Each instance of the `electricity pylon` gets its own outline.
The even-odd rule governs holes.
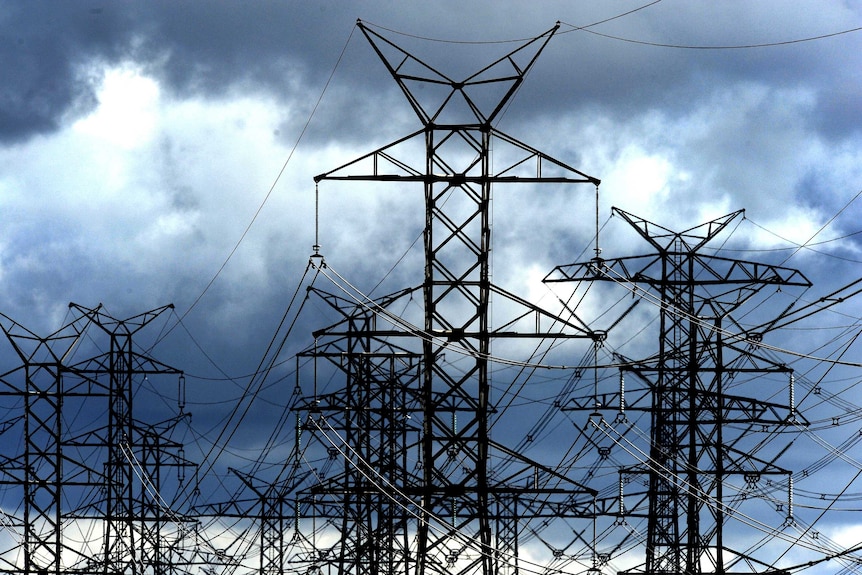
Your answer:
[[[555,518],[592,516],[595,492],[491,439],[490,432],[493,410],[489,370],[492,341],[517,338],[600,338],[576,319],[567,322],[491,283],[491,188],[497,184],[600,184],[597,180],[498,130],[494,125],[558,27],[524,43],[465,79],[453,79],[360,23],[359,27],[421,121],[419,130],[314,179],[318,182],[332,180],[414,183],[423,186],[425,202],[424,277],[421,286],[423,318],[409,326],[385,311],[392,302],[362,301],[355,312],[346,311],[341,328],[321,331],[320,336],[344,338],[338,344],[348,348],[348,389],[363,389],[366,395],[348,396],[341,391],[320,400],[316,407],[325,417],[310,415],[311,425],[331,440],[351,465],[336,481],[326,480],[310,492],[319,509],[324,499],[333,500],[331,512],[345,518],[340,530],[355,544],[348,550],[369,572],[394,566],[402,573],[478,573],[485,575],[519,572],[525,524]],[[366,451],[369,430],[380,423],[399,438],[388,447],[407,445],[416,464],[410,470],[382,451]],[[416,379],[387,412],[376,413],[379,394],[393,381],[407,377],[406,364]],[[374,489],[377,502],[385,502],[389,535],[368,545],[368,533],[381,533],[373,523],[381,518],[372,513],[359,489]],[[391,538],[403,540],[409,536],[418,542],[408,556]],[[397,473],[375,474],[372,467],[379,462],[397,467]],[[368,312],[388,317],[395,327],[372,324]],[[491,323],[491,300],[505,303],[505,312],[495,312],[496,326]],[[364,350],[359,343],[377,338],[385,341],[380,348]],[[411,353],[409,363],[398,366],[398,353]],[[390,345],[395,338],[411,339],[399,349]],[[541,329],[542,323],[560,327],[553,334]],[[461,358],[458,366],[446,361],[446,354]],[[319,359],[335,348],[318,349]],[[361,327],[350,327],[358,318],[365,322]],[[358,419],[373,414],[376,421]],[[345,445],[358,450],[347,455]]]
[[[107,399],[107,425],[102,433],[93,434],[91,444],[106,451],[106,459],[104,463],[105,491],[104,573],[140,573],[146,564],[158,574],[167,573],[168,563],[162,555],[164,550],[162,527],[168,523],[182,523],[182,519],[174,514],[160,498],[162,468],[169,466],[182,469],[190,464],[176,455],[165,457],[168,452],[180,450],[183,446],[146,432],[134,417],[133,408],[136,378],[165,374],[182,376],[181,371],[160,362],[137,350],[134,345],[134,336],[173,305],[167,305],[121,320],[108,315],[102,308],[90,309],[73,303],[69,306],[88,316],[92,324],[108,337],[108,350],[71,366],[75,374],[101,384],[101,391],[94,391],[94,395],[105,394]],[[135,483],[140,484],[139,491],[135,491]]]
[[[169,439],[169,431],[184,415],[157,425],[144,425],[133,418],[132,403],[137,378],[149,375],[181,373],[135,350],[133,336],[165,310],[168,306],[121,321],[106,314],[101,306],[91,309],[70,303],[73,320],[47,337],[38,336],[2,314],[0,325],[23,365],[0,376],[0,395],[19,400],[12,407],[21,409],[23,452],[4,458],[1,483],[23,492],[20,545],[0,551],[0,571],[40,575],[152,572],[159,575],[174,572],[165,540],[167,527],[183,521],[160,496],[165,467],[184,469],[192,465],[182,455],[181,445]],[[86,331],[94,326],[109,336],[107,351],[75,361],[76,355],[85,355],[94,335]],[[98,526],[99,537],[88,534],[86,525]]]
[[[331,307],[341,317],[335,323],[315,332],[315,346],[297,355],[297,372],[302,371],[302,364],[310,364],[313,379],[327,379],[333,372],[344,380],[344,386],[334,390],[314,389],[298,407],[300,425],[297,430],[297,453],[310,451],[304,444],[315,443],[310,450],[326,454],[313,473],[316,480],[296,493],[297,526],[310,518],[330,521],[339,538],[323,549],[297,536],[294,542],[295,550],[309,544],[315,548],[302,559],[312,570],[334,565],[337,573],[371,574],[384,573],[414,573],[417,560],[411,546],[411,497],[416,497],[420,479],[409,460],[416,455],[419,433],[418,425],[420,410],[417,384],[421,376],[421,354],[389,341],[392,335],[401,336],[378,322],[377,313],[403,297],[406,291],[373,302],[374,309],[368,310],[313,287],[309,292]]]
[[[650,575],[724,573],[740,564],[765,572],[775,571],[770,561],[760,561],[727,545],[723,526],[741,500],[736,492],[726,493],[730,484],[755,484],[763,476],[772,476],[790,484],[790,472],[746,449],[765,429],[806,423],[795,407],[792,369],[768,357],[758,346],[767,328],[754,332],[744,329],[733,316],[763,289],[812,285],[799,271],[774,265],[731,259],[703,253],[703,248],[743,212],[737,211],[679,233],[615,208],[612,213],[621,217],[655,250],[651,254],[610,259],[595,258],[587,262],[558,266],[545,278],[545,282],[612,282],[632,291],[634,296],[652,301],[659,307],[659,351],[646,359],[634,360],[617,356],[621,363],[621,383],[626,373],[648,385],[648,398],[627,396],[622,382],[619,392],[596,396],[594,404],[600,407],[617,406],[620,413],[644,409],[652,415],[648,464],[621,470],[621,485],[633,476],[646,475],[645,491],[630,493],[620,503],[621,515],[646,517],[648,528],[644,566],[633,571]],[[774,401],[776,386],[786,388],[787,403]],[[736,394],[743,378],[752,382]]]
[[[64,477],[82,477],[81,482],[91,486],[96,484],[95,478],[81,472],[81,466],[64,456],[63,442],[65,437],[63,410],[65,398],[64,378],[70,374],[65,362],[78,343],[91,318],[89,314],[81,314],[49,336],[38,336],[4,314],[0,314],[0,326],[21,361],[21,365],[0,376],[0,395],[14,398],[18,407],[23,407],[22,453],[6,456],[2,470],[2,483],[23,490],[23,523],[18,546],[3,550],[0,571],[34,574],[58,575],[63,572],[62,553],[77,554],[80,550],[65,547],[62,535],[62,503],[64,495]]]

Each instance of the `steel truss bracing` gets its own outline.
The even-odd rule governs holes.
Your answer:
[[[391,343],[378,327],[376,311],[353,310],[345,300],[315,289],[313,293],[342,315],[342,320],[316,333],[317,344],[311,349],[298,355],[298,363],[311,362],[313,377],[334,372],[344,378],[345,387],[332,392],[314,393],[298,408],[301,418],[301,434],[316,442],[328,455],[324,465],[316,469],[317,481],[297,494],[298,522],[304,517],[330,521],[339,538],[326,554],[317,549],[308,562],[315,568],[334,567],[338,573],[372,574],[383,573],[414,573],[418,559],[410,548],[412,517],[411,500],[417,496],[420,479],[411,457],[415,454],[419,439],[420,408],[417,383],[421,376],[421,354]],[[387,297],[375,303],[383,309],[397,299]]]
[[[166,306],[123,320],[116,319],[104,313],[101,308],[90,310],[72,303],[72,306],[89,315],[93,325],[105,333],[110,341],[108,351],[74,366],[76,373],[96,379],[102,376],[107,378],[108,422],[103,445],[108,450],[105,464],[106,514],[104,541],[104,573],[138,573],[143,565],[151,565],[157,573],[164,573],[166,568],[161,552],[163,548],[161,525],[167,521],[172,521],[160,507],[160,502],[151,502],[152,495],[147,495],[146,480],[159,483],[162,459],[159,455],[166,446],[178,449],[178,445],[162,446],[158,436],[151,433],[139,433],[133,414],[134,378],[159,374],[173,374],[180,376],[180,372],[136,351],[133,345],[133,336],[172,306]],[[147,476],[137,496],[134,489],[137,475]],[[151,463],[158,464],[148,469],[142,466]]]
[[[23,403],[23,453],[3,462],[3,484],[23,487],[23,536],[20,541],[23,563],[17,549],[3,556],[2,571],[21,569],[26,573],[43,573],[57,575],[62,572],[61,555],[64,551],[62,535],[62,501],[64,472],[73,463],[64,459],[62,409],[64,389],[63,382],[68,372],[64,362],[79,340],[90,318],[81,315],[48,337],[40,337],[4,315],[0,325],[23,365],[2,375],[2,395],[20,397]]]
[[[647,574],[724,573],[740,564],[768,572],[769,564],[741,554],[726,546],[723,529],[738,494],[724,492],[728,480],[734,476],[755,483],[762,475],[788,479],[789,472],[748,452],[745,446],[765,427],[805,423],[792,401],[792,370],[760,353],[757,344],[764,333],[743,330],[732,315],[766,287],[811,286],[799,271],[777,266],[706,255],[700,250],[742,213],[736,212],[682,232],[674,232],[616,208],[612,211],[626,221],[655,250],[653,254],[613,259],[595,258],[587,262],[556,267],[544,280],[548,282],[616,282],[636,291],[636,295],[653,299],[659,307],[659,349],[655,355],[636,361],[617,356],[622,365],[621,383],[626,374],[648,384],[649,396],[625,397],[623,383],[618,393],[595,397],[594,406],[572,405],[570,409],[618,406],[620,414],[638,409],[651,413],[651,442],[648,466],[621,469],[621,486],[637,475],[648,477],[642,492],[626,494],[620,513],[649,518],[645,562],[639,571]],[[790,391],[790,401],[782,404],[769,399],[769,374],[778,374]],[[746,387],[754,397],[732,395],[728,389],[736,376],[752,379],[756,385]]]
[[[239,514],[223,510],[218,514],[223,517],[231,515],[248,518],[252,517],[260,522],[259,536],[260,556],[258,574],[263,575],[281,575],[287,567],[286,560],[287,555],[286,550],[287,542],[285,535],[290,529],[294,520],[294,505],[290,495],[296,487],[295,482],[296,476],[292,473],[285,479],[272,483],[266,483],[247,473],[231,470],[256,497],[255,505],[250,505],[248,509],[244,508]],[[258,511],[254,512],[253,507],[257,507]]]
[[[17,463],[4,467],[2,483],[23,489],[23,534],[20,553],[13,548],[3,555],[0,572],[33,573],[149,573],[164,574],[176,572],[165,532],[174,531],[173,541],[178,538],[177,527],[169,530],[165,527],[183,522],[159,497],[165,468],[175,468],[180,476],[191,463],[184,459],[181,445],[171,440],[171,430],[186,414],[153,426],[134,420],[132,406],[135,378],[159,374],[179,375],[178,371],[134,350],[133,336],[169,307],[164,307],[122,321],[107,315],[101,306],[95,309],[69,304],[75,319],[49,337],[39,337],[3,315],[2,329],[24,363],[22,367],[2,375],[2,396],[23,396],[24,453],[9,460]],[[93,328],[108,335],[107,351],[76,361],[94,339]],[[87,523],[97,523],[99,536],[93,539],[71,530]],[[96,424],[83,425],[74,418],[82,413],[97,413]],[[81,343],[86,331],[88,343]]]
[[[326,180],[414,182],[423,186],[425,200],[423,306],[422,328],[378,329],[373,313],[387,306],[376,303],[371,316],[366,309],[347,313],[342,325],[319,333],[333,342],[308,353],[319,360],[337,356],[347,378],[346,390],[317,399],[318,415],[309,415],[310,426],[331,436],[338,432],[356,453],[340,454],[351,462],[336,479],[329,479],[308,495],[321,506],[322,494],[343,493],[337,512],[343,517],[342,533],[366,534],[366,539],[350,548],[355,564],[339,563],[339,572],[377,572],[383,568],[405,573],[517,573],[519,568],[519,524],[542,516],[589,518],[594,492],[491,440],[489,422],[494,407],[490,398],[489,371],[492,341],[507,338],[595,338],[599,336],[575,320],[564,322],[490,282],[492,186],[503,183],[599,185],[599,181],[495,129],[494,124],[557,28],[527,42],[473,74],[456,81],[360,23],[359,27],[420,119],[421,129],[316,178],[317,183]],[[387,432],[388,448],[413,445],[418,468],[369,443],[382,439]],[[490,310],[492,298],[504,302],[512,317],[492,326]],[[396,379],[404,387],[385,399],[391,403],[381,411],[375,409]],[[563,326],[553,334],[541,331],[541,317]],[[375,530],[368,526],[374,503],[383,506]],[[379,490],[387,485],[410,502],[393,501]],[[446,353],[464,356],[457,370],[445,362]],[[390,472],[372,476],[367,467],[373,463]],[[408,337],[411,343],[390,344],[396,337]],[[405,541],[412,536],[417,542],[408,553]],[[490,465],[493,459],[507,462],[496,469]],[[522,324],[527,318],[536,320],[529,328]],[[417,163],[415,150],[425,154]]]

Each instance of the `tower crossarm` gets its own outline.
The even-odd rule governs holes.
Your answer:
[[[520,45],[479,70],[460,80],[455,80],[371,29],[359,19],[357,25],[409,102],[412,108],[424,125],[432,123],[440,117],[446,107],[451,105],[453,99],[461,98],[472,113],[474,120],[484,124],[490,124],[502,110],[520,86],[526,75],[553,35],[560,28],[560,23],[533,39]],[[495,106],[489,110],[482,110],[477,98],[485,92],[488,85],[493,85],[499,92]],[[416,88],[438,88],[439,92],[434,100],[425,100],[421,97],[422,91]]]
[[[68,308],[78,310],[84,316],[90,317],[95,325],[107,333],[113,335],[123,335],[130,336],[139,331],[149,323],[166,311],[175,309],[173,304],[167,304],[159,307],[122,320],[112,317],[105,312],[101,304],[95,308],[90,308],[71,302]]]
[[[685,246],[687,253],[695,252],[725,229],[729,224],[739,216],[744,214],[744,210],[739,210],[693,227],[683,231],[677,232],[615,207],[612,207],[612,214],[620,217],[628,223],[649,243],[659,252],[666,251],[668,246],[678,242]]]
[[[808,425],[808,421],[796,410],[791,410],[790,406],[774,402],[769,402],[741,396],[721,395],[703,392],[701,396],[705,403],[714,404],[720,400],[723,414],[720,421],[724,423],[770,425]],[[621,397],[619,393],[611,393],[572,398],[561,408],[565,411],[576,411],[593,412],[597,410],[619,409]],[[654,408],[645,401],[650,397],[649,390],[639,390],[639,392],[627,392],[624,412],[651,412]],[[718,423],[717,418],[705,416],[698,420],[702,423]],[[708,416],[709,410],[703,410]]]
[[[783,452],[780,453],[770,461],[765,460],[747,452],[735,448],[731,446],[724,451],[727,463],[724,471],[729,474],[742,474],[784,476],[790,476],[792,472],[776,465],[775,462]]]
[[[576,315],[572,313],[572,319],[568,320],[531,303],[495,284],[490,284],[490,291],[515,305],[516,310],[504,319],[501,324],[490,331],[490,335],[494,338],[511,337],[566,337],[562,330],[567,329],[573,333],[568,337],[583,337],[598,340],[602,338],[603,334],[593,330]],[[525,331],[513,329],[520,321],[528,317],[533,317],[536,325],[535,330]],[[552,323],[559,329],[554,333],[548,333],[540,326],[543,320],[547,323]]]
[[[718,285],[723,286],[731,285],[754,286],[790,286],[811,287],[811,283],[799,270],[774,265],[714,256],[667,252],[663,253],[607,259],[593,259],[589,261],[557,266],[544,278],[545,283],[579,281],[604,281],[628,284],[637,283],[653,286],[693,285],[702,286]],[[661,277],[661,263],[674,255],[690,257],[698,272],[696,279],[686,278],[676,281],[671,277]]]
[[[72,352],[80,340],[82,335],[93,319],[94,309],[75,317],[75,318],[57,331],[47,336],[39,336],[8,316],[0,312],[0,328],[20,358],[25,363],[33,365],[37,363],[44,365],[53,364],[60,365]],[[41,360],[36,362],[37,355]]]
[[[567,493],[577,493],[591,497],[599,496],[596,490],[572,480],[553,468],[532,460],[512,449],[495,441],[489,441],[490,445],[502,455],[525,466],[531,473],[537,475],[541,474],[545,478],[556,481],[566,486]],[[508,478],[508,482],[514,482],[518,477],[512,476]]]
[[[431,125],[413,132],[315,177],[315,183],[326,180],[345,181],[368,181],[413,182],[427,184],[447,184],[451,186],[505,183],[587,183],[598,185],[602,181],[495,128],[476,124],[453,126]],[[426,166],[414,167],[407,158],[415,158],[416,150],[426,146],[429,135],[435,132],[448,135],[448,141],[459,141],[465,149],[476,152],[475,159],[464,163],[467,169],[455,170],[442,162],[435,163],[433,171]],[[492,146],[495,151],[494,172],[484,170],[479,158],[485,137],[485,146]]]

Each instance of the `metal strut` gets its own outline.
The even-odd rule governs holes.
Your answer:
[[[359,27],[423,125],[414,132],[315,178],[318,183],[325,180],[396,182],[421,184],[425,200],[424,250],[425,262],[421,287],[424,317],[419,352],[421,373],[406,396],[392,400],[413,402],[414,425],[392,441],[399,446],[415,435],[419,469],[416,475],[403,470],[390,478],[401,482],[399,492],[415,494],[419,514],[414,518],[392,510],[401,520],[392,523],[392,533],[403,533],[408,519],[414,526],[418,541],[413,563],[390,556],[401,549],[392,538],[381,537],[373,548],[349,542],[363,533],[380,532],[380,527],[349,520],[340,527],[353,571],[359,572],[389,556],[389,564],[410,565],[417,575],[447,571],[484,575],[518,573],[522,523],[537,517],[592,517],[594,491],[562,476],[553,478],[559,489],[547,489],[549,469],[491,441],[489,429],[494,408],[489,378],[492,339],[510,337],[596,339],[600,336],[578,322],[565,323],[565,330],[553,334],[540,332],[538,322],[526,328],[520,318],[541,317],[542,311],[492,284],[490,271],[492,187],[498,184],[600,184],[598,180],[496,129],[494,125],[560,24],[524,43],[472,74],[455,80],[360,22]],[[364,309],[348,320],[357,331],[336,328],[344,352],[362,342],[365,353],[376,337],[382,337]],[[338,480],[322,488],[332,495],[343,493],[341,514],[361,518],[362,499],[357,496],[350,468]],[[329,399],[329,408],[345,418],[348,402],[355,414],[361,412],[356,391],[349,399],[340,392]],[[505,299],[514,318],[503,319],[498,330],[491,323],[491,296]],[[357,424],[343,420],[348,444],[360,445],[369,438]],[[494,479],[490,462],[497,457],[507,460],[510,469],[505,480]],[[445,361],[445,353],[454,347],[463,359],[456,369]],[[348,385],[364,371],[358,363],[348,374]],[[369,457],[389,460],[384,451],[369,451]],[[398,344],[416,350],[418,341],[411,333],[412,343]],[[373,390],[385,371],[371,379]],[[424,151],[424,158],[415,158],[417,146]],[[387,331],[388,343],[397,334]]]
[[[628,360],[620,369],[619,409],[647,411],[652,417],[648,462],[624,471],[646,476],[644,492],[627,496],[637,502],[626,509],[620,492],[620,512],[646,517],[648,529],[644,565],[631,571],[651,575],[724,573],[727,567],[741,560],[753,565],[758,561],[730,548],[724,540],[724,525],[730,505],[725,501],[724,486],[733,476],[756,479],[763,475],[789,476],[789,471],[750,455],[742,444],[758,424],[789,425],[801,417],[795,406],[791,373],[788,405],[779,405],[767,400],[729,395],[726,384],[737,373],[755,374],[788,373],[790,369],[738,344],[747,337],[729,333],[726,326],[738,326],[731,315],[765,287],[812,285],[798,270],[701,254],[700,250],[743,212],[735,212],[678,233],[623,211],[613,208],[655,251],[645,255],[608,259],[558,266],[545,278],[545,282],[615,282],[637,294],[650,294],[659,310],[659,353],[637,362]],[[632,373],[647,384],[648,398],[625,404],[624,372]],[[750,432],[735,434],[728,424],[741,425]]]

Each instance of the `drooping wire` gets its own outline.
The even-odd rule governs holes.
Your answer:
[[[826,34],[775,42],[728,45],[686,45],[646,41],[622,37],[598,32],[587,27],[579,27],[575,25],[562,22],[576,31],[581,30],[588,33],[608,39],[629,43],[663,48],[697,50],[729,50],[754,49],[776,47],[820,40],[856,32],[862,31],[862,27],[857,27]]]
[[[807,247],[810,242],[826,228],[858,199],[862,193],[862,189],[860,189],[846,204],[825,223],[807,240],[783,260],[779,265],[783,265],[785,263],[805,247]]]
[[[749,218],[745,218],[751,223],[765,232],[793,245],[787,247],[765,248],[722,248],[722,251],[731,252],[763,253],[768,252],[777,252],[795,250],[798,248],[803,248],[815,253],[853,263],[862,263],[862,260],[856,260],[837,256],[828,252],[813,249],[812,246],[819,246],[843,240],[862,234],[862,230],[859,230],[835,237],[815,242],[808,242],[804,246],[784,237],[777,233],[753,221]],[[714,248],[704,247],[707,249],[716,249]]]
[[[280,341],[276,343],[279,336],[293,308],[309,270],[314,266],[316,271],[311,281],[312,286],[320,270],[310,262],[303,275],[265,351],[262,355],[258,367],[253,371],[256,375],[250,379],[241,400],[237,402],[209,449],[205,454],[200,465],[202,479],[208,475],[238,429],[240,424],[248,415],[268,376],[299,317],[305,298],[284,333]]]
[[[256,221],[286,170],[305,134],[347,50],[356,28],[354,24],[345,43],[328,77],[320,94],[284,162],[260,204],[239,238],[221,265],[200,293],[180,317],[180,320],[184,319],[200,302],[221,274],[235,254]],[[173,324],[154,345],[158,343],[174,330],[177,324]]]
[[[676,475],[673,470],[666,467],[652,458],[639,447],[631,443],[628,439],[602,418],[600,423],[592,422],[605,431],[606,436],[613,442],[636,460],[668,478],[673,480],[675,484],[686,489],[688,493],[693,493],[698,500],[714,508],[721,508],[723,504],[697,486],[690,484],[687,480]],[[779,528],[772,527],[764,522],[753,517],[742,513],[737,508],[734,512],[734,517],[742,523],[787,542],[816,551],[820,548],[802,543],[797,539],[783,534]],[[681,465],[688,467],[685,463]],[[617,436],[612,435],[612,431]]]
[[[332,439],[315,419],[311,422],[337,452],[372,484],[376,487],[379,492],[416,519],[426,524],[429,529],[436,531],[442,535],[450,536],[454,535],[467,546],[477,546],[477,538],[451,526],[446,519],[434,514],[432,510],[425,509],[382,475],[350,445],[326,419],[321,417],[328,430],[338,438],[338,442]],[[521,570],[538,575],[546,573],[546,566],[519,556],[518,561],[521,566]],[[513,555],[509,551],[493,547],[492,554],[506,556]],[[480,548],[475,550],[481,554],[486,552]],[[426,517],[431,518],[435,523],[428,521]]]
[[[534,37],[497,40],[480,41],[472,40],[457,40],[437,38],[414,34],[386,27],[363,20],[364,24],[401,36],[431,42],[448,44],[477,45],[503,44],[530,41]],[[558,33],[566,33],[596,26],[614,20],[624,17],[659,3],[662,0],[654,0],[650,2],[633,9],[574,29]]]
[[[673,305],[661,302],[658,297],[635,284],[617,272],[603,267],[603,273],[611,280],[631,292],[634,296],[645,300],[658,308],[685,318],[695,324],[701,325],[703,329],[722,334],[727,339],[734,341],[747,342],[760,348],[804,359],[853,367],[862,367],[862,362],[836,360],[799,352],[762,342],[750,342],[745,338],[745,334],[736,333],[707,322]],[[375,312],[395,326],[400,327],[429,341],[434,341],[458,353],[470,356],[479,356],[477,352],[426,332],[404,319],[394,315],[378,305],[330,267],[323,271],[323,275],[339,288],[351,299],[364,309]],[[572,366],[519,361],[487,354],[485,359],[505,365],[558,370],[569,370]],[[600,368],[622,367],[636,365],[638,362],[627,362],[619,361],[595,366]],[[344,285],[336,281],[328,273],[333,272]]]
[[[731,340],[746,341],[743,334],[737,334],[725,329],[706,322],[695,316],[669,303],[660,301],[658,297],[638,286],[620,274],[606,267],[602,267],[599,272],[631,292],[635,296],[640,297],[655,306],[699,325],[705,329],[718,333]],[[827,363],[852,367],[862,367],[862,362],[845,361],[813,356],[813,355],[782,348],[760,341],[750,343],[760,348],[801,358]]]

